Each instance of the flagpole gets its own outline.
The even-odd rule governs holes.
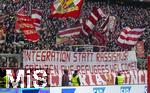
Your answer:
[[[108,17],[110,14],[110,9],[109,4],[110,6],[110,0],[108,0],[107,9],[108,7]]]
[[[32,7],[31,0],[29,2],[29,16],[31,16]]]

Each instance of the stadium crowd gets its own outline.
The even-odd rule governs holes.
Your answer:
[[[1,25],[5,26],[6,38],[6,39],[5,43],[1,43],[0,46],[0,53],[3,53],[18,54],[22,53],[23,49],[41,49],[62,50],[71,50],[70,47],[70,43],[56,45],[57,32],[60,30],[64,28],[68,28],[74,26],[81,18],[86,19],[87,19],[90,14],[93,7],[93,6],[100,7],[106,15],[110,15],[115,16],[117,22],[116,23],[116,27],[115,31],[111,32],[109,32],[109,35],[107,39],[107,44],[105,48],[105,51],[117,51],[124,50],[124,49],[118,46],[115,42],[117,39],[122,28],[128,26],[132,28],[141,27],[145,27],[146,29],[140,39],[144,41],[145,51],[146,54],[150,54],[150,15],[150,7],[148,7],[148,5],[143,6],[143,4],[136,4],[135,2],[133,6],[132,3],[116,2],[111,2],[111,0],[107,1],[108,0],[101,1],[103,0],[95,1],[85,0],[82,8],[81,15],[78,19],[68,18],[62,18],[64,19],[58,18],[49,18],[50,12],[51,14],[50,7],[51,3],[52,4],[53,0],[20,0],[20,1],[16,3],[11,0],[1,0],[0,3],[0,16],[1,16],[5,15],[4,19],[0,22],[1,23],[0,26]],[[24,5],[25,5],[27,10],[30,10],[30,5],[32,8],[36,8],[42,10],[42,18],[41,27],[46,29],[39,31],[40,36],[40,40],[38,42],[34,43],[26,41],[23,39],[23,35],[20,33],[16,33],[14,32],[16,16],[15,12],[23,6]],[[81,35],[81,38],[77,39],[75,39],[75,42],[71,43],[71,45],[91,45],[92,41],[90,37],[86,37]],[[97,31],[101,31],[100,26],[102,22],[98,22],[98,23],[94,29]],[[83,49],[75,49],[73,46],[72,50],[75,51],[86,51]],[[98,51],[95,49],[93,49],[93,51]]]

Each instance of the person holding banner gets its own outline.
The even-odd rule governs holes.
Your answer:
[[[75,69],[73,76],[72,74],[71,82],[73,86],[80,86],[80,80],[78,75],[78,71],[76,70]]]

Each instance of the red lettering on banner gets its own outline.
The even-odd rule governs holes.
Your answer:
[[[82,53],[82,61],[86,61],[86,53]]]
[[[114,81],[116,77],[116,74],[118,73],[111,72],[99,74],[94,74],[90,73],[86,74],[82,74],[83,72],[78,75],[81,76],[81,84],[86,85],[100,85],[102,84],[107,85],[111,85],[115,83],[115,81]],[[123,74],[125,78],[125,84],[143,84],[147,83],[147,80],[146,76],[148,75],[144,74],[148,72],[143,71],[133,70],[129,72],[126,71],[122,72],[122,76]],[[46,85],[56,86],[61,85],[61,82],[60,82],[62,78],[61,79],[62,75],[61,75],[57,72],[56,71],[50,72],[52,70],[48,69],[43,71],[47,72],[45,73],[48,75],[44,78],[49,82],[47,82],[48,84]],[[29,81],[27,77],[27,75],[30,76],[30,79],[31,82],[29,82],[31,85],[32,87],[33,85],[33,83],[31,83],[33,81],[36,81],[36,79],[34,79],[33,74],[35,70],[36,69],[26,69],[25,74],[25,81],[28,81]],[[15,69],[11,71],[13,75],[17,75],[18,70],[17,72]],[[38,76],[39,77],[43,77],[43,73],[39,73]],[[29,70],[29,73],[27,73],[27,70]],[[72,73],[69,73],[69,75],[72,75]],[[53,66],[53,68],[57,68],[55,67]],[[80,68],[82,68],[81,66]],[[28,82],[26,83],[27,84]]]
[[[101,74],[102,72],[101,66],[99,65],[97,65],[98,74]]]
[[[96,61],[99,62],[101,58],[100,54],[98,52],[96,55]]]
[[[27,52],[29,51],[24,51],[23,53],[25,61],[27,60],[31,60],[31,51]]]
[[[79,51],[78,56],[78,62],[82,61],[81,60],[81,53]]]
[[[51,75],[54,75],[55,74],[53,65],[50,65],[49,67],[49,71]]]
[[[97,53],[96,56],[96,60],[97,62],[110,61],[120,61],[127,60],[128,54],[125,52],[117,52],[111,53],[107,52],[103,52],[101,53]]]
[[[94,53],[88,52],[87,55],[87,61],[90,62],[88,61],[92,62],[93,54]],[[90,61],[90,59],[91,59],[91,60]]]
[[[51,57],[51,61],[54,60],[55,62],[55,52],[52,52]]]
[[[85,74],[85,66],[83,65],[81,65],[81,70],[82,74]]]
[[[41,56],[41,61],[46,61],[46,51],[42,51]]]
[[[104,60],[102,61],[108,61],[108,53],[106,52],[104,52]]]
[[[122,61],[127,60],[128,56],[128,52],[113,52],[115,53],[107,52],[100,52],[96,53],[90,52],[79,52],[73,53],[72,51],[72,53],[64,51],[60,52],[62,51],[57,51],[41,50],[33,50],[31,51],[24,51],[24,61],[34,61],[32,62],[36,61],[40,62],[41,61],[49,61],[56,62],[54,61],[63,62],[73,62],[71,61],[76,62],[90,62],[94,61],[99,62],[107,62],[118,61]],[[94,57],[93,55],[94,53]]]
[[[90,67],[87,65],[85,65],[86,74],[88,74],[89,71],[90,73]]]
[[[77,62],[77,54],[75,52],[73,56],[74,60],[72,61]]]
[[[65,68],[66,69],[64,65],[61,65],[61,70],[62,72]]]
[[[90,82],[89,75],[84,75],[86,76],[85,79],[86,82],[89,86],[90,84]]]
[[[46,56],[47,54],[46,59],[47,61],[51,61],[50,56],[51,58],[51,51],[47,51]]]
[[[124,59],[122,60],[128,60],[128,52],[126,50],[124,54]]]
[[[105,65],[101,65],[102,71],[103,72],[105,72]]]
[[[107,65],[105,65],[105,71],[103,72],[111,72],[109,70],[109,66]]]
[[[78,53],[74,53],[73,56],[74,60],[73,58],[73,62],[92,62],[93,53],[89,52],[82,52],[84,53],[79,52]]]
[[[41,61],[40,58],[40,53],[42,52],[38,51],[37,50],[36,57],[36,61]]]
[[[95,86],[96,85],[97,85],[96,77],[93,73],[92,78],[92,80]]]
[[[120,61],[122,56],[122,54],[121,53],[117,53],[116,51],[116,59],[117,57],[116,61]]]
[[[34,61],[35,52],[37,52],[33,50],[32,53],[32,57],[31,55],[32,61]],[[30,61],[30,60],[29,59],[29,61]]]
[[[56,52],[57,58],[56,58],[58,62],[59,60],[59,53],[60,55],[59,51]]]
[[[108,61],[112,61],[111,60],[112,53],[108,52]]]
[[[143,71],[139,71],[139,75],[138,73],[139,77],[139,82],[140,84],[144,84],[145,83],[145,79],[144,81],[145,77],[144,72]]]
[[[74,65],[72,65],[71,64],[70,69],[71,72],[75,70],[74,67]],[[77,67],[77,69],[78,69],[78,68]]]
[[[72,56],[68,53],[63,51],[63,53],[61,53],[61,57],[60,57],[62,62],[66,62],[69,61],[70,63],[70,56]]]
[[[54,76],[53,75],[51,76],[52,80],[52,86],[54,83],[54,86],[58,86],[59,84],[59,82],[60,80],[58,75]]]

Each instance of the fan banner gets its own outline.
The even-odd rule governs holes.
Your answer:
[[[15,29],[19,29],[23,32],[24,36],[24,39],[32,42],[37,42],[39,39],[39,34],[38,34],[32,21],[31,22],[31,17],[24,15],[19,15],[18,13],[17,17],[16,24],[15,28],[16,27]]]
[[[137,69],[136,68],[136,61],[137,63],[136,55],[135,51],[123,52],[78,52],[60,51],[42,50],[24,50],[23,55],[23,62],[24,68],[29,68],[27,67],[34,66],[44,68],[53,68],[57,67],[59,69],[67,69],[71,70],[78,69],[83,71],[87,70],[87,69],[91,71],[94,70],[98,71],[102,70],[106,72],[111,71],[129,70]],[[43,64],[44,62],[44,66]],[[130,57],[131,56],[133,57]]]
[[[62,51],[42,50],[24,50],[23,55],[23,65],[25,69],[21,70],[24,72],[18,72],[18,76],[21,76],[26,77],[24,73],[26,69],[29,73],[26,75],[30,75],[31,79],[29,79],[31,84],[33,84],[31,82],[38,78],[33,74],[43,73],[44,80],[47,81],[46,86],[48,85],[55,86],[61,86],[61,82],[62,76],[64,69],[68,69],[69,77],[71,78],[72,73],[73,75],[74,70],[78,70],[79,72],[79,77],[81,80],[81,85],[114,85],[115,81],[115,78],[119,70],[125,78],[125,84],[143,84],[147,83],[147,71],[145,70],[137,70],[136,63],[137,65],[136,55],[135,51],[113,52],[78,52]],[[10,71],[8,72],[13,72],[12,74],[13,76],[14,71]],[[40,70],[37,69],[40,68]]]

